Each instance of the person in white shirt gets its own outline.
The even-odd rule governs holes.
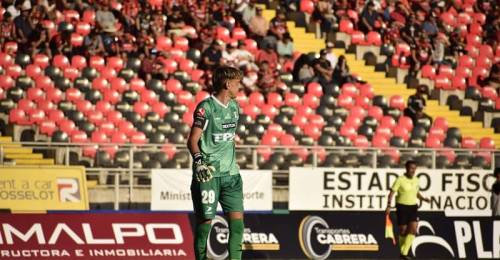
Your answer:
[[[334,43],[329,41],[326,44],[326,56],[325,58],[329,61],[332,68],[335,68],[337,64],[338,60],[338,58],[333,51],[334,45]]]

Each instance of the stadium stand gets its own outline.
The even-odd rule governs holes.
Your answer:
[[[2,1],[0,12],[2,36],[0,40],[0,131],[4,162],[19,164],[44,164],[65,163],[100,168],[189,168],[190,156],[183,148],[192,122],[192,113],[197,103],[210,94],[211,69],[219,64],[229,64],[245,70],[244,89],[237,98],[242,108],[238,137],[239,145],[260,146],[254,150],[243,146],[237,157],[240,167],[282,170],[306,164],[325,166],[364,166],[399,167],[409,158],[415,158],[421,166],[433,166],[467,168],[474,167],[491,168],[493,151],[500,146],[500,136],[492,128],[499,129],[500,99],[498,94],[500,47],[498,37],[498,7],[479,5],[474,1],[457,1],[440,6],[402,2],[337,1],[332,7],[330,1],[309,0],[273,2],[265,6],[251,1],[220,2],[184,1],[177,6],[171,1],[112,1],[105,0],[72,2],[63,0],[54,5],[44,1]],[[407,114],[409,100],[419,85],[427,86],[430,96],[424,98],[426,106],[416,119]],[[51,154],[29,147],[41,142],[72,145],[70,151],[59,150]],[[328,68],[322,64],[333,56],[337,64]],[[413,35],[416,31],[431,34],[431,40]],[[342,153],[329,152],[334,146],[346,148]],[[434,159],[425,148],[439,150]],[[68,162],[59,158],[65,153],[71,154]]]

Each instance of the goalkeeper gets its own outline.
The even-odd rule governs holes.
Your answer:
[[[216,69],[213,74],[213,94],[199,103],[194,113],[194,121],[188,141],[188,146],[193,158],[193,179],[191,185],[191,190],[194,210],[197,220],[195,231],[194,247],[196,259],[207,259],[207,241],[211,226],[211,220],[215,217],[218,201],[220,203],[224,212],[229,218],[229,259],[241,259],[242,251],[242,240],[244,227],[243,220],[243,200],[242,181],[235,158],[235,144],[234,139],[239,116],[239,106],[235,99],[241,87],[242,72],[235,68],[223,66]]]

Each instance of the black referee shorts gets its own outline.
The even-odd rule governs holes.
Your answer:
[[[406,225],[413,221],[417,221],[418,220],[417,213],[418,205],[410,205],[396,204],[396,208],[397,210],[396,212],[398,225]]]

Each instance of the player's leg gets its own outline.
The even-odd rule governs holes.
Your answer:
[[[404,255],[407,256],[411,247],[412,243],[415,238],[417,231],[417,223],[418,225],[417,219],[418,221],[417,215],[417,211],[418,205],[413,205],[415,206],[409,206],[408,211],[408,223],[406,231],[406,238],[404,247],[403,252]]]
[[[407,233],[407,226],[408,220],[406,212],[406,209],[404,205],[396,204],[396,209],[397,221],[399,229],[399,244],[400,252],[401,256],[405,256],[404,251],[404,247],[406,243]]]
[[[205,260],[207,256],[206,257],[207,242],[211,227],[211,221],[215,216],[219,192],[219,178],[213,178],[209,181],[204,183],[200,183],[193,179],[191,187],[193,206],[197,221],[195,229],[194,246],[195,256],[197,260]]]
[[[221,192],[219,201],[224,211],[229,219],[229,230],[230,234],[229,239],[229,259],[241,259],[242,253],[242,242],[244,229],[243,212],[243,186],[241,177],[239,174],[225,177],[222,177],[221,184]]]

